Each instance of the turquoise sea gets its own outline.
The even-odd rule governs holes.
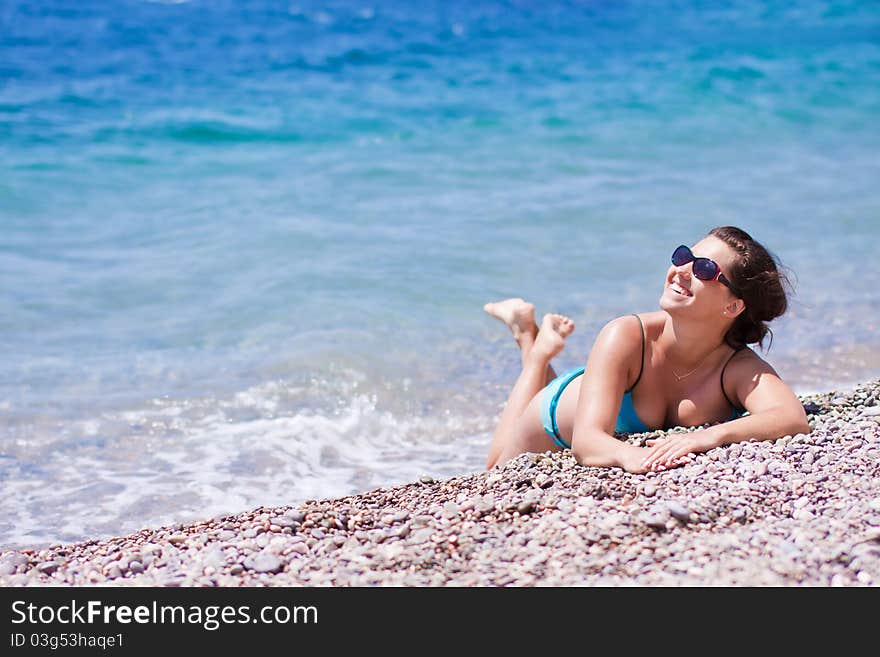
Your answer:
[[[558,366],[581,364],[600,326],[615,315],[656,309],[671,251],[721,224],[739,225],[769,247],[796,274],[797,292],[766,357],[797,393],[844,388],[880,375],[880,184],[880,3],[836,0],[523,2],[485,1],[356,2],[4,0],[0,13],[0,547],[47,544],[110,535],[228,512],[359,492],[428,475],[443,477],[481,470],[493,425],[520,362],[506,329],[480,311],[484,302],[514,295],[574,317],[578,326]]]

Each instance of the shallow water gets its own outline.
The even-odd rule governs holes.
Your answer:
[[[345,494],[413,479],[423,473],[444,476],[481,469],[490,431],[519,363],[508,334],[479,310],[485,301],[516,294],[572,316],[578,325],[559,367],[582,363],[601,324],[619,314],[656,309],[671,249],[723,223],[741,226],[773,250],[797,275],[797,293],[766,357],[798,393],[842,387],[880,375],[876,246],[880,232],[880,130],[880,8],[874,3],[801,1],[706,7],[705,3],[590,3],[442,2],[388,7],[358,3],[116,2],[13,2],[0,6],[0,328],[4,366],[0,373],[0,545],[35,544],[111,534],[251,507]]]

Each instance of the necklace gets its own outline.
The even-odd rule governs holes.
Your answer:
[[[685,374],[680,375],[670,366],[670,370],[679,382],[680,381],[689,376],[699,369],[702,366],[715,350],[713,349],[702,361],[694,368],[690,371]]]

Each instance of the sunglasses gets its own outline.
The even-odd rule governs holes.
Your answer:
[[[674,250],[671,260],[673,265],[681,266],[693,261],[693,274],[699,279],[703,281],[712,281],[716,280],[726,286],[738,297],[740,296],[729,280],[723,274],[718,264],[714,261],[708,258],[702,257],[695,257],[689,247],[685,245],[680,245]]]

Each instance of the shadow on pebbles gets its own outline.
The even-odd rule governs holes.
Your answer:
[[[633,475],[623,471],[579,466],[569,452],[522,455],[498,469],[437,481],[426,475],[417,482],[337,499],[307,502],[297,507],[264,508],[202,522],[142,531],[123,537],[0,553],[0,586],[116,585],[179,586],[528,586],[541,585],[740,586],[837,586],[878,585],[880,576],[880,380],[845,394],[835,392],[801,397],[813,429],[810,433],[713,449],[684,466],[664,472]],[[619,437],[633,443],[690,429]]]

